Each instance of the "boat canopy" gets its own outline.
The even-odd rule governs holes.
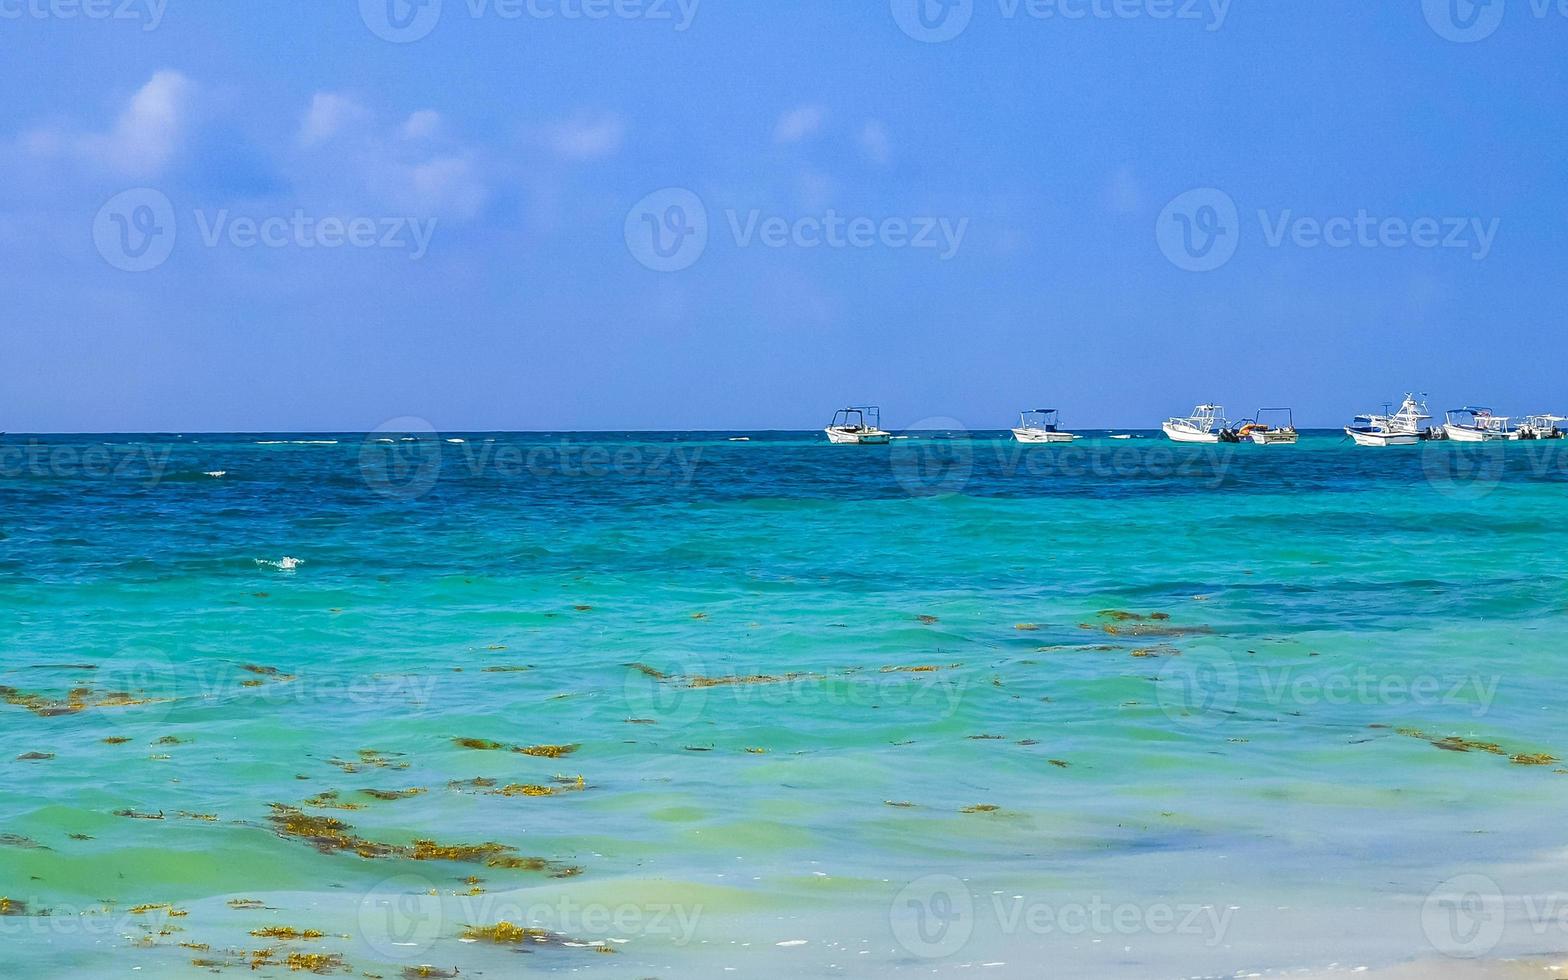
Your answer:
[[[865,428],[868,417],[872,428],[880,428],[880,408],[876,406],[848,406],[837,411],[829,427],[834,428],[847,428],[856,429]]]

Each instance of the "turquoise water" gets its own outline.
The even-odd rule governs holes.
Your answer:
[[[1568,949],[1553,896],[1565,847],[1563,753],[1561,637],[1568,620],[1563,444],[1353,449],[1336,434],[1309,434],[1298,447],[1176,447],[1152,437],[1025,449],[989,432],[958,439],[929,434],[883,447],[828,447],[816,434],[8,437],[0,448],[0,767],[0,913],[8,970],[19,976],[291,976],[290,952],[342,957],[294,965],[392,978],[425,965],[471,977],[554,970],[618,976],[949,974],[1179,976],[1355,967],[1453,955],[1497,957]],[[505,922],[549,930],[541,942],[465,942],[464,928]],[[272,926],[323,933],[294,941],[250,934]]]

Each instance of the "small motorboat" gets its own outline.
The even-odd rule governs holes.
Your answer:
[[[1564,433],[1558,424],[1568,422],[1568,418],[1547,414],[1525,416],[1518,428],[1519,438],[1523,440],[1543,440],[1564,438]]]
[[[1460,442],[1514,441],[1519,438],[1519,431],[1509,424],[1510,418],[1494,415],[1491,409],[1482,407],[1463,407],[1446,412],[1443,430],[1449,440]]]
[[[1431,419],[1424,402],[1418,402],[1414,394],[1407,392],[1398,412],[1381,414],[1357,416],[1344,430],[1358,446],[1395,446],[1416,445],[1423,437],[1421,422]]]
[[[1011,430],[1018,442],[1028,444],[1051,444],[1070,443],[1078,437],[1072,433],[1061,431],[1059,424],[1059,412],[1055,409],[1037,409],[1021,413],[1019,427]]]
[[[1166,436],[1176,442],[1214,444],[1224,441],[1235,442],[1236,437],[1224,415],[1223,407],[1212,404],[1197,405],[1191,416],[1183,418],[1171,417],[1161,427]]]
[[[892,438],[890,433],[880,428],[880,408],[873,406],[854,406],[841,409],[836,412],[832,421],[824,430],[830,442],[834,444],[887,445]]]
[[[1294,424],[1292,408],[1265,408],[1259,410],[1255,417],[1238,425],[1235,432],[1239,441],[1249,439],[1257,445],[1292,445],[1298,442],[1299,434]]]

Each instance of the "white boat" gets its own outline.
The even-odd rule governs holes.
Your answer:
[[[1559,428],[1559,423],[1568,422],[1568,418],[1547,414],[1527,415],[1518,427],[1519,438],[1523,440],[1535,440],[1558,439],[1564,438],[1563,430]]]
[[[1431,419],[1424,403],[1417,401],[1414,394],[1407,393],[1397,413],[1358,416],[1344,430],[1358,446],[1395,446],[1416,445],[1422,438],[1421,422]]]
[[[1229,431],[1229,424],[1225,418],[1223,407],[1211,404],[1203,404],[1195,407],[1193,415],[1183,418],[1169,418],[1161,427],[1166,436],[1175,442],[1215,444],[1224,441],[1235,441],[1235,435]]]
[[[1297,444],[1299,437],[1299,433],[1294,424],[1292,408],[1265,408],[1259,410],[1254,418],[1246,421],[1236,429],[1237,439],[1249,439],[1257,445],[1272,445]],[[1280,424],[1274,424],[1276,419]]]
[[[1510,418],[1494,415],[1491,409],[1482,407],[1463,407],[1446,412],[1443,429],[1448,439],[1459,442],[1473,442],[1510,441],[1519,439],[1519,431],[1509,424]]]
[[[1061,431],[1059,424],[1059,412],[1055,409],[1037,409],[1021,413],[1019,427],[1011,430],[1018,442],[1028,444],[1049,444],[1070,443],[1079,437],[1072,433]]]
[[[880,428],[880,409],[874,406],[845,407],[836,412],[832,422],[823,430],[832,444],[885,445],[891,441],[891,434]]]

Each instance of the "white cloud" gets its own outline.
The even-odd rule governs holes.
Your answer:
[[[590,160],[611,156],[620,150],[624,139],[625,123],[616,115],[607,115],[596,118],[581,118],[555,125],[547,131],[545,141],[551,150],[560,157],[571,160]]]
[[[147,83],[134,93],[106,133],[74,132],[59,128],[46,128],[24,134],[20,143],[25,150],[35,155],[73,157],[90,167],[106,169],[118,175],[130,178],[149,178],[161,175],[181,149],[190,124],[190,105],[195,87],[189,79],[178,71],[165,69],[155,73]]]
[[[418,110],[411,114],[403,124],[402,133],[405,139],[416,140],[432,138],[439,133],[442,121],[440,114],[432,110]]]
[[[394,196],[407,207],[420,214],[444,214],[466,219],[475,217],[489,195],[472,158],[454,156],[437,158],[395,169],[400,187],[394,190]]]
[[[817,106],[803,106],[784,112],[775,126],[774,141],[779,144],[790,144],[799,142],[813,135],[821,128],[826,116],[824,109]]]
[[[338,93],[318,92],[313,97],[312,102],[303,117],[298,136],[299,142],[306,147],[313,146],[331,139],[350,127],[368,121],[369,113],[352,98]]]
[[[388,120],[348,96],[327,92],[316,93],[302,119],[294,177],[301,191],[323,197],[336,207],[394,209],[416,216],[466,220],[477,215],[489,198],[489,189],[474,149],[446,134],[442,115],[431,109],[418,110],[396,121]]]
[[[862,152],[867,161],[877,165],[887,165],[891,156],[891,141],[886,126],[878,120],[869,120],[863,126],[858,137]]]

